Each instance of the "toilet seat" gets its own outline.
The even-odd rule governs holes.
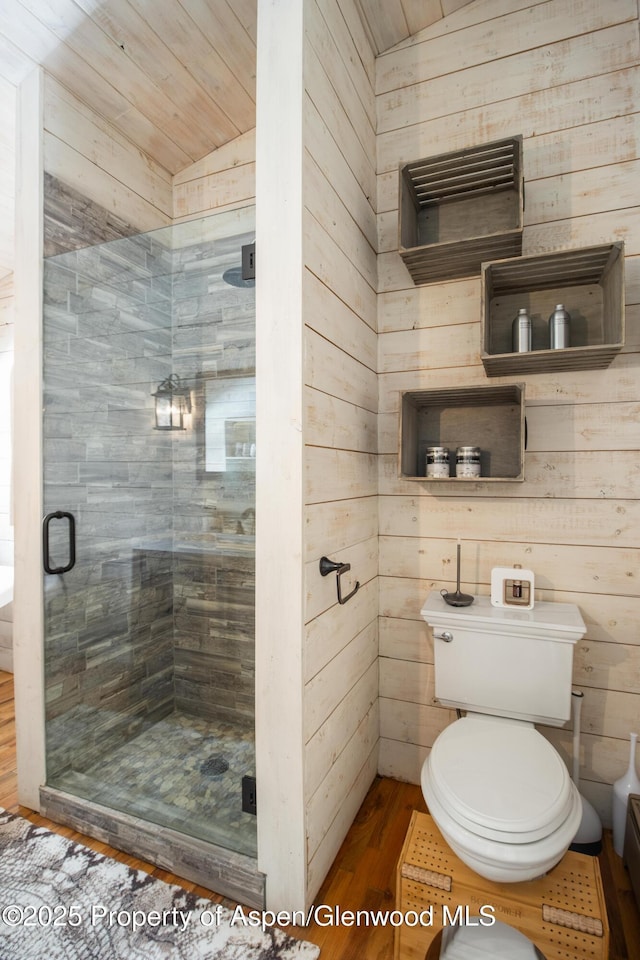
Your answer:
[[[544,839],[565,823],[575,803],[573,786],[566,766],[554,748],[531,724],[522,721],[471,714],[449,725],[436,739],[428,760],[432,804],[435,799],[460,826],[481,837],[505,843],[529,843]]]
[[[517,882],[535,879],[552,869],[568,849],[579,827],[582,815],[582,802],[563,762],[552,746],[528,722],[475,714],[455,721],[438,736],[423,766],[421,777],[422,790],[430,813],[446,841],[459,858],[480,875],[497,882]]]

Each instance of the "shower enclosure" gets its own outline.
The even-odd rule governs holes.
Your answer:
[[[255,381],[255,290],[251,279],[254,206],[47,258],[44,268],[44,496],[46,753],[47,783],[42,792],[47,814],[110,838],[160,835],[178,846],[185,837],[186,860],[201,858],[196,879],[205,883],[211,857],[219,874],[227,856],[231,872],[256,853],[254,708]],[[135,839],[126,841],[131,852],[150,857],[145,840],[137,850]],[[166,865],[188,876],[179,859]]]

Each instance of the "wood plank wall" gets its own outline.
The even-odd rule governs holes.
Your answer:
[[[44,154],[46,171],[104,208],[113,212],[143,232],[167,225],[172,218],[172,179],[170,174],[121,134],[108,122],[73,95],[53,77],[45,73],[45,111]]]
[[[608,824],[610,820],[610,784],[626,770],[629,732],[637,728],[640,706],[640,552],[638,548],[640,477],[638,418],[640,407],[640,220],[638,213],[640,67],[637,0],[603,4],[596,0],[478,0],[377,59],[380,403],[380,616],[381,773],[415,782],[434,738],[451,715],[434,703],[432,638],[418,611],[428,591],[455,583],[455,537],[462,537],[462,590],[489,594],[491,567],[518,563],[535,571],[538,599],[578,603],[589,630],[575,653],[574,685],[584,691],[581,761],[582,789]],[[604,371],[538,374],[525,378],[529,437],[524,482],[448,489],[396,479],[398,396],[401,390],[487,383],[480,359],[480,283],[476,278],[415,288],[397,252],[398,164],[515,134],[523,134],[526,190],[524,254],[625,240],[627,347]],[[545,731],[570,762],[570,728]]]
[[[255,128],[215,150],[203,158],[175,175],[172,182],[173,198],[173,222],[206,215],[224,208],[229,209],[255,201]]]
[[[304,677],[305,794],[309,903],[327,871],[377,770],[378,715],[377,452],[376,304],[375,133],[374,60],[353,3],[340,0],[311,0],[305,3],[303,219],[306,485],[305,490],[306,626],[304,640]],[[323,554],[352,566],[342,580],[345,595],[359,580],[360,590],[348,603],[338,606],[335,575],[321,578],[318,563]]]

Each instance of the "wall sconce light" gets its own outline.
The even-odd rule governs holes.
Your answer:
[[[155,429],[162,430],[184,430],[184,414],[191,414],[191,394],[189,388],[182,382],[178,376],[172,374],[161,382],[156,390],[152,395],[155,399]]]

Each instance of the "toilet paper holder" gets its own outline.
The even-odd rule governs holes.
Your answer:
[[[361,585],[358,580],[352,591],[344,597],[342,595],[340,577],[352,568],[349,563],[343,563],[331,560],[324,555],[319,562],[320,573],[324,577],[335,571],[336,575],[337,597],[339,604],[344,604],[355,595]]]

